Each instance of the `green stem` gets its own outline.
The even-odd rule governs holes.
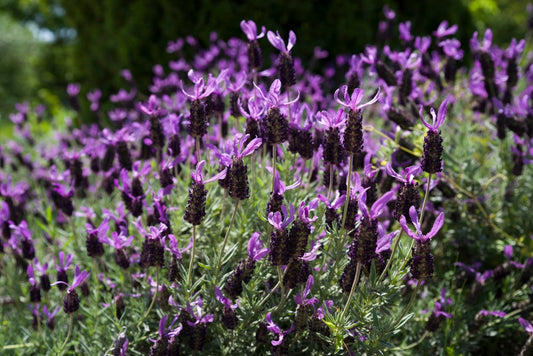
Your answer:
[[[384,332],[384,334],[386,334],[394,329],[398,323],[402,320],[407,313],[411,307],[414,301],[419,289],[421,285],[422,280],[418,280],[417,284],[412,294],[408,304],[404,310],[401,315],[393,324],[389,329]]]
[[[382,280],[387,272],[390,266],[394,255],[397,248],[399,244],[399,242],[403,232],[403,230],[402,228],[397,236],[392,249],[391,254],[383,271],[378,279],[377,284],[379,284]]]
[[[222,247],[220,251],[216,267],[215,274],[215,281],[219,280],[218,279],[218,276],[220,269],[223,255],[226,244],[233,224],[235,219],[238,208],[240,201],[241,200],[236,200],[236,201],[233,213],[231,218],[230,225],[229,225],[223,241]]]
[[[191,286],[190,285],[192,272],[194,261],[195,256],[196,240],[196,225],[193,225],[193,230],[192,235],[193,233],[193,239],[191,257],[188,271],[187,280],[187,287]]]
[[[351,289],[346,303],[339,320],[340,324],[342,324],[344,320],[344,317],[346,313],[351,301],[358,282],[361,270],[361,264],[362,263],[358,262],[356,268],[356,274],[354,279],[352,283]],[[342,325],[338,325],[339,327]]]
[[[149,307],[139,322],[137,326],[138,328],[140,325],[145,319],[148,315],[150,312],[152,308],[155,303],[156,298],[157,300],[159,286],[160,280],[160,266],[157,266],[156,269],[156,289]]]
[[[349,162],[348,173],[347,184],[346,195],[346,199],[344,205],[342,221],[341,229],[342,227],[343,229],[346,221],[348,207],[350,200],[351,177],[352,173],[352,157],[350,154],[348,157]]]
[[[330,177],[328,191],[327,196],[328,200],[330,199],[330,195],[332,191],[333,187],[333,180],[334,174],[333,165],[331,164],[329,164],[330,172]]]
[[[276,171],[277,167],[276,160],[277,151],[276,149],[276,145],[275,143],[272,147],[272,153],[273,157],[272,162],[273,171],[272,178],[272,187],[271,191],[274,192],[274,186]]]
[[[73,323],[73,313],[71,313],[70,316],[69,327],[68,332],[66,338],[63,343],[60,350],[59,354],[62,355],[64,351],[64,349],[70,337],[72,329]]]
[[[391,348],[388,350],[395,351],[408,350],[413,348],[420,344],[428,335],[430,333],[426,330],[425,332],[419,340],[414,343],[411,344],[404,347],[397,347]]]

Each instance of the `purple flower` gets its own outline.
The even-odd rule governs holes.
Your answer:
[[[269,41],[274,47],[282,52],[288,53],[292,49],[296,42],[296,37],[295,33],[291,30],[289,33],[289,38],[288,43],[286,48],[285,43],[284,41],[277,30],[275,35],[272,31],[268,31],[267,36],[267,37]]]
[[[443,225],[444,221],[444,213],[442,212],[438,215],[436,219],[430,232],[426,234],[422,234],[421,229],[420,223],[418,221],[418,215],[415,207],[411,206],[409,210],[410,217],[415,228],[416,232],[411,231],[408,226],[406,220],[405,216],[402,215],[400,218],[400,223],[402,228],[408,236],[422,243],[426,242],[436,235]]]
[[[273,192],[277,194],[282,195],[286,192],[285,191],[294,189],[300,186],[301,182],[301,180],[299,176],[297,180],[297,181],[289,186],[285,186],[285,183],[280,179],[279,172],[280,171],[276,170],[274,178],[274,182],[273,187],[274,188]],[[273,171],[272,167],[266,167],[267,170],[271,175]]]
[[[82,86],[78,83],[69,83],[67,87],[67,92],[70,97],[74,97],[78,95],[80,91],[81,87]]]
[[[238,298],[235,304],[231,304],[231,300],[225,297],[224,296],[222,292],[217,285],[216,287],[215,285],[215,295],[217,300],[221,303],[227,308],[233,310],[234,310],[239,307],[238,306],[240,302],[240,298],[239,300]]]
[[[257,31],[257,27],[254,21],[250,20],[246,21],[242,20],[240,24],[240,26],[242,30],[243,31],[250,42],[254,41],[263,37],[264,37],[265,33],[265,27],[263,26],[262,25],[261,32],[258,36]]]
[[[58,265],[57,260],[56,260],[54,256],[54,259],[57,272],[66,271],[70,265],[72,261],[73,256],[70,254],[68,254],[65,260],[65,255],[63,251],[60,251],[58,255],[59,263]]]
[[[169,234],[165,237],[169,242],[169,246],[168,248],[165,244],[165,249],[172,253],[176,258],[181,259],[182,253],[188,250],[192,247],[193,240],[191,236],[191,238],[188,245],[185,248],[181,249],[178,248],[178,243],[176,238],[173,234]]]
[[[206,84],[201,74],[195,73],[193,69],[190,69],[188,73],[188,77],[194,84],[193,94],[187,92],[183,87],[183,83],[181,81],[181,91],[188,97],[194,100],[205,98],[212,94],[215,90],[217,86],[217,80],[210,75],[209,74],[207,83]]]
[[[171,337],[179,334],[183,327],[181,324],[176,328],[172,330],[172,327],[178,319],[177,315],[172,321],[168,328],[166,328],[166,324],[168,319],[168,315],[164,315],[161,319],[159,325],[158,334],[159,334],[161,338],[169,338]],[[159,340],[149,339],[153,342],[157,342]]]
[[[448,96],[441,104],[439,108],[438,112],[435,116],[435,112],[433,108],[431,108],[432,124],[430,124],[424,120],[423,114],[422,116],[423,111],[423,107],[420,107],[419,113],[422,121],[425,126],[431,131],[438,133],[438,129],[442,124],[446,116],[447,110],[447,104],[453,99]]]
[[[489,50],[492,43],[492,32],[490,28],[487,28],[484,34],[484,36],[482,42],[480,43],[477,38],[478,37],[478,33],[476,30],[473,35],[473,36],[470,41],[470,46],[473,52],[481,51],[486,52]]]
[[[405,21],[407,22],[401,23],[399,25],[399,30],[400,34],[399,38],[404,41],[407,42],[408,42],[412,41],[413,37],[410,32],[411,28],[411,22],[409,21]]]
[[[104,235],[99,237],[99,241],[114,247],[114,248],[118,250],[128,246],[131,245],[132,240],[133,242],[134,237],[133,235],[127,236],[121,231],[120,232],[120,233],[116,231],[113,231],[110,238]]]
[[[361,102],[364,96],[364,89],[355,88],[350,98],[348,90],[348,85],[344,85],[335,91],[334,96],[335,101],[341,105],[347,107],[352,110],[357,112],[361,110],[365,107],[374,103],[380,98],[380,89],[378,86],[378,90],[375,96],[369,101],[363,104]],[[339,93],[341,94],[341,98],[339,98]]]
[[[307,299],[307,297],[314,283],[314,279],[311,273],[308,277],[305,287],[303,291],[303,292],[298,293],[296,297],[294,298],[295,302],[299,305],[313,305],[317,303],[318,303],[318,299],[315,297]]]
[[[460,43],[457,39],[446,39],[446,40],[439,42],[439,47],[442,47],[443,51],[447,56],[452,58],[456,60],[458,60],[462,59],[464,51],[460,49],[461,44]]]
[[[292,323],[291,326],[287,331],[283,331],[278,325],[273,322],[270,311],[266,315],[267,329],[271,332],[278,336],[278,340],[272,340],[271,343],[273,346],[277,346],[281,344],[283,341],[284,337],[294,329],[294,325]]]
[[[287,213],[287,209],[285,205],[282,205],[281,208],[282,212],[270,212],[268,216],[268,222],[278,230],[282,230],[286,228],[294,219],[294,211],[295,211],[294,207],[291,203],[289,213]]]
[[[361,194],[361,197],[358,203],[359,208],[363,216],[367,219],[371,220],[375,219],[379,217],[386,207],[388,202],[393,198],[394,192],[390,191],[385,194],[373,203],[372,207],[369,210],[366,204],[366,191]]]
[[[328,129],[334,128],[338,128],[342,127],[346,125],[346,118],[344,115],[344,111],[342,108],[338,110],[336,115],[324,110],[319,112],[316,114],[317,118],[317,122],[325,128]]]
[[[490,311],[482,309],[479,313],[484,316],[490,315],[502,318],[506,316],[508,314],[502,311]]]
[[[524,329],[528,334],[533,335],[533,327],[530,322],[529,323],[526,319],[519,317],[521,318],[518,318],[519,323],[521,324]]]
[[[445,20],[441,22],[436,31],[433,32],[433,35],[439,39],[446,36],[455,34],[457,32],[458,26],[455,24],[449,27],[448,26],[448,22]]]
[[[148,116],[152,117],[156,117],[160,114],[161,110],[160,111],[158,100],[156,96],[152,94],[149,98],[147,104],[141,103],[138,104],[138,106],[139,110]]]
[[[289,105],[294,103],[298,101],[300,93],[298,90],[297,96],[293,100],[282,102],[280,100],[282,83],[279,79],[275,79],[270,86],[268,94],[266,96],[263,92],[263,90],[254,83],[253,83],[256,88],[261,96],[267,104],[268,108],[277,107],[284,105]]]
[[[259,232],[254,232],[251,236],[248,243],[248,254],[254,261],[258,261],[265,257],[269,252],[268,248],[263,248],[263,243],[259,238],[259,237],[261,233]]]
[[[200,324],[200,323],[205,324],[212,322],[213,322],[213,314],[211,314],[203,315],[202,307],[203,303],[202,299],[199,297],[198,299],[191,304],[188,301],[186,309],[192,317],[194,317],[195,321],[194,322],[188,321],[187,322],[189,326],[194,326]]]
[[[197,162],[196,168],[191,174],[191,176],[196,183],[200,185],[202,185],[216,180],[223,179],[226,177],[227,168],[226,168],[217,174],[210,178],[206,180],[203,180],[202,172],[203,166],[207,163],[205,162],[207,161],[203,160],[198,163]]]
[[[73,280],[71,284],[70,285],[67,283],[63,281],[58,281],[51,284],[52,285],[60,284],[64,284],[68,286],[67,293],[70,293],[77,287],[87,280],[91,273],[86,270],[82,271],[80,271],[79,265],[75,265],[75,275]]]

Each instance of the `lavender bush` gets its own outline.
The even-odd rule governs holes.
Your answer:
[[[491,43],[491,31],[471,37],[472,67],[462,66],[465,46],[453,37],[458,27],[442,22],[430,37],[410,34],[410,23],[399,24],[400,49],[368,47],[360,54],[332,56],[317,48],[313,60],[324,62],[322,74],[308,72],[297,55],[297,35],[291,31],[287,36],[260,28],[251,20],[241,22],[244,38],[225,41],[213,34],[210,45],[189,61],[181,55],[184,47],[195,44],[193,37],[170,42],[166,51],[176,54],[176,61],[154,67],[153,86],[139,89],[128,70],[121,73],[129,85],[110,97],[114,109],[102,113],[102,93],[90,88],[85,99],[80,93],[84,83],[68,86],[72,109],[65,115],[48,113],[44,108],[20,104],[12,115],[15,137],[1,147],[1,266],[2,353],[29,354],[139,355],[212,354],[452,354],[530,354],[532,309],[533,225],[529,216],[532,198],[533,106],[531,99],[533,70],[524,40],[514,40],[504,49]],[[109,121],[108,127],[78,125],[83,101],[89,102],[92,119]],[[267,69],[261,53],[263,46],[272,46],[280,52]],[[394,14],[387,9],[382,35],[393,33]]]

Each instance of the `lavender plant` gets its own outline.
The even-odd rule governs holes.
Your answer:
[[[506,50],[493,45],[489,31],[480,45],[475,34],[470,44],[474,56],[472,68],[460,67],[464,51],[454,36],[457,27],[443,22],[431,38],[412,35],[409,22],[398,26],[402,49],[367,47],[362,54],[338,55],[322,73],[311,73],[297,56],[296,36],[291,30],[287,47],[278,32],[258,30],[253,20],[242,21],[240,25],[247,39],[212,40],[208,49],[200,49],[192,37],[169,43],[169,52],[180,56],[182,46],[194,46],[198,54],[191,60],[180,57],[168,64],[169,75],[161,65],[154,67],[154,84],[149,88],[136,88],[130,72],[122,72],[130,86],[109,97],[113,110],[99,113],[104,98],[98,88],[83,88],[83,83],[67,87],[73,108],[47,117],[57,130],[46,129],[42,108],[19,105],[12,118],[15,135],[0,147],[0,305],[4,332],[0,334],[1,353],[54,354],[172,355],[179,354],[430,354],[486,354],[492,346],[503,352],[531,350],[531,332],[533,284],[533,223],[529,217],[533,195],[532,65],[527,62],[525,42],[514,40]],[[80,121],[80,90],[87,90],[92,111],[107,119],[109,127],[73,125]],[[265,34],[272,45],[282,53],[266,70],[258,42]],[[395,14],[385,10],[389,26]],[[227,197],[234,199],[233,209],[228,209]],[[54,263],[57,277],[48,271]]]

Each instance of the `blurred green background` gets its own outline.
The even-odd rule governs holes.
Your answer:
[[[187,35],[194,35],[204,46],[208,44],[210,32],[216,31],[221,39],[226,40],[233,36],[246,39],[239,26],[241,19],[251,19],[270,30],[277,30],[287,39],[289,30],[294,30],[298,38],[293,54],[302,58],[310,58],[316,45],[328,50],[330,54],[358,53],[368,44],[376,43],[378,22],[384,19],[383,8],[386,4],[397,13],[396,24],[411,20],[413,35],[430,35],[443,19],[459,26],[458,36],[465,49],[474,30],[483,31],[487,26],[493,29],[495,42],[504,45],[512,38],[524,38],[529,18],[525,2],[513,0],[449,0],[436,7],[434,0],[410,1],[360,0],[334,0],[326,2],[318,0],[295,2],[283,0],[203,0],[195,1],[157,0],[0,0],[0,122],[6,123],[15,103],[27,101],[31,104],[44,103],[49,107],[66,103],[66,87],[69,82],[82,83],[82,94],[99,87],[105,99],[126,84],[119,74],[121,69],[130,69],[140,89],[145,90],[151,82],[152,68],[156,63],[166,67],[172,56],[166,52],[167,43]],[[262,45],[266,65],[270,65],[268,54],[272,46],[264,39]]]

